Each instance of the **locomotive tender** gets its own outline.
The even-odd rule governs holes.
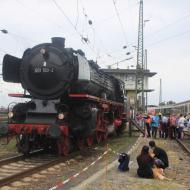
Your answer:
[[[27,154],[32,150],[42,148],[49,149],[62,155],[66,155],[75,147],[82,149],[86,144],[90,147],[95,139],[98,143],[103,142],[107,139],[107,135],[112,132],[121,133],[125,125],[124,104],[124,84],[119,80],[101,71],[96,63],[91,60],[87,60],[84,53],[80,50],[74,50],[71,48],[65,48],[65,38],[53,37],[51,43],[43,43],[26,50],[21,59],[7,54],[4,57],[2,70],[4,82],[20,83],[25,90],[25,94],[11,94],[10,96],[26,98],[32,99],[24,103],[17,103],[8,114],[9,119],[8,124],[0,126],[0,135],[13,134],[17,136],[17,147],[20,152]]]

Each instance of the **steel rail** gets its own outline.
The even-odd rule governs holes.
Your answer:
[[[23,155],[14,156],[6,158],[0,160],[0,166],[14,162],[22,160],[25,158],[30,158],[37,155],[38,154],[42,153],[44,151],[42,150],[36,150],[38,151],[34,151],[29,154],[29,157],[26,157],[26,156],[22,154]]]
[[[15,173],[13,174],[4,178],[0,179],[0,187],[7,185],[8,185],[13,182],[21,179],[27,176],[29,176],[35,173],[39,173],[40,170],[47,169],[47,168],[63,162],[65,162],[79,154],[78,150],[77,152],[72,153],[69,155],[65,157],[54,157],[49,161],[45,161],[49,157],[45,157],[41,159],[41,163],[44,160],[45,163],[35,166],[35,164],[38,164],[38,162],[34,163],[30,162],[33,164],[34,164],[34,167],[20,171],[21,172]],[[25,161],[21,158],[25,158],[27,157],[23,157],[23,155],[19,156],[17,156],[1,160],[2,161],[0,161],[1,166],[10,163],[14,163],[13,159],[15,162],[20,160]],[[36,154],[38,153],[34,153],[34,155]],[[1,163],[1,162],[5,164],[2,164]],[[34,157],[33,155],[32,157]],[[23,165],[24,167],[24,164]],[[26,166],[27,168],[27,165]]]
[[[176,138],[177,143],[182,147],[185,151],[186,152],[190,155],[190,150],[181,140]]]
[[[7,185],[17,180],[21,179],[26,176],[31,175],[35,173],[39,173],[39,171],[48,167],[52,166],[61,162],[63,160],[60,158],[56,158],[58,159],[51,160],[51,161],[44,164],[41,164],[32,168],[19,172],[9,176],[2,179],[0,179],[0,187]]]

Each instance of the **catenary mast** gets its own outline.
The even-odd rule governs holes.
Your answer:
[[[138,33],[138,39],[137,56],[136,74],[135,86],[136,94],[136,112],[139,110],[143,111],[144,113],[145,109],[144,91],[144,61],[143,63],[144,57],[144,29],[143,10],[143,0],[140,0],[139,11],[139,16]],[[139,103],[138,102],[138,93],[141,92],[141,99]]]

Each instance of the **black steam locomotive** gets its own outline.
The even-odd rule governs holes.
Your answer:
[[[80,50],[74,50],[71,48],[65,48],[65,39],[57,37],[52,38],[52,43],[46,43],[38,45],[25,51],[21,59],[7,54],[4,56],[3,65],[3,79],[7,82],[20,83],[25,90],[25,94],[12,94],[12,96],[18,96],[24,98],[30,98],[31,100],[24,103],[18,103],[8,112],[9,121],[7,125],[0,126],[0,134],[15,134],[17,137],[17,146],[19,151],[25,154],[29,153],[32,149],[36,149],[40,148],[49,149],[64,155],[68,154],[75,145],[80,148],[83,148],[85,144],[92,145],[95,139],[99,142],[104,142],[110,132],[120,133],[125,125],[124,110],[124,84],[119,80],[107,74],[100,70],[98,65],[94,61],[86,59],[84,53]]]

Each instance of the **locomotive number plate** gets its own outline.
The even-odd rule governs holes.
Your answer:
[[[34,73],[52,73],[56,70],[54,68],[42,67],[37,67],[35,68],[34,69]]]

